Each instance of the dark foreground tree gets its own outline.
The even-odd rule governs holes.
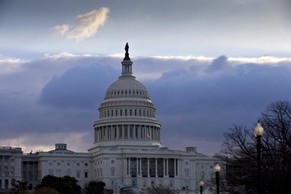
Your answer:
[[[48,187],[40,187],[36,189],[33,194],[60,194],[58,191],[52,188]]]
[[[9,194],[27,194],[29,193],[28,189],[27,182],[25,182],[13,180],[12,183],[12,187],[9,192]]]
[[[105,183],[101,181],[92,181],[90,182],[89,182],[85,189],[86,189],[87,194],[103,194],[104,192]]]
[[[155,186],[152,187],[147,189],[148,194],[174,194],[175,192],[171,190],[170,189],[170,188],[162,186],[157,187]]]
[[[284,194],[289,194],[291,190],[291,104],[286,101],[278,101],[269,105],[266,110],[262,115],[260,121],[265,130],[262,139],[262,154],[261,158],[262,176],[262,192],[265,194],[273,194],[277,193]],[[227,183],[227,187],[223,188],[232,193],[256,193],[257,183],[257,163],[256,140],[254,136],[253,129],[247,129],[244,127],[234,125],[224,136],[224,140],[220,157],[226,162],[227,168],[226,179]]]
[[[64,177],[58,177],[50,175],[46,175],[42,180],[40,185],[38,185],[36,189],[44,187],[51,188],[55,189],[57,191],[61,194],[80,194],[81,192],[81,187],[77,184],[78,180],[77,180],[73,177],[66,176]]]

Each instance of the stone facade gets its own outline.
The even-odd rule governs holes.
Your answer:
[[[22,159],[22,153],[23,153],[21,148],[7,147],[2,146],[4,147],[0,147],[0,191],[9,189],[11,187],[11,183],[15,180],[21,181],[22,180],[21,167],[22,167],[21,163]]]

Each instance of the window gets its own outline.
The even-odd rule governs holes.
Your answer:
[[[111,169],[111,176],[115,176],[115,168],[113,167],[111,167],[110,171]]]
[[[85,172],[84,175],[85,178],[88,178],[88,172]]]
[[[69,176],[71,176],[71,170],[69,169],[66,170],[66,175]]]
[[[62,176],[61,175],[61,170],[59,168],[56,172],[58,177]]]
[[[86,166],[88,166],[88,163],[83,164]]]
[[[48,172],[49,175],[53,175],[53,169],[49,169]]]

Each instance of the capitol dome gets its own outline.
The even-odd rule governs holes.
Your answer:
[[[136,79],[132,72],[132,62],[129,57],[128,49],[128,45],[127,43],[125,49],[126,51],[125,56],[122,62],[122,69],[121,74],[115,82],[110,85],[106,92],[105,97],[99,108],[99,119],[94,122],[95,134],[95,139],[94,144],[103,146],[118,145],[160,145],[160,130],[161,124],[155,117],[155,109],[154,105],[150,99],[148,92],[144,85],[138,81]]]
[[[134,76],[128,77],[130,76],[121,76],[120,75],[119,80],[115,81],[108,89],[105,96],[105,99],[116,98],[127,97],[142,98],[149,99],[149,96],[147,91],[144,85],[138,81],[136,80]]]

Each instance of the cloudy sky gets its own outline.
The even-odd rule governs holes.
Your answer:
[[[277,100],[291,100],[291,0],[186,0],[181,1],[171,0],[109,0],[28,0],[24,1],[10,0],[0,0],[0,146],[22,146],[24,151],[50,150],[58,142],[68,143],[68,148],[77,151],[85,151],[92,145],[93,123],[98,117],[98,108],[104,97],[106,90],[121,72],[121,63],[124,53],[124,44],[129,42],[134,75],[146,86],[157,109],[157,117],[162,123],[162,143],[173,149],[183,149],[187,146],[197,146],[200,153],[213,154],[219,151],[223,138],[223,134],[234,124],[240,124],[252,128],[268,104]]]

